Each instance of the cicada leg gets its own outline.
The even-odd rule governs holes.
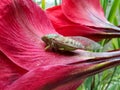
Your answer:
[[[45,48],[45,50],[54,50],[56,48],[54,42],[52,42],[48,44]]]
[[[59,50],[64,51],[66,49],[62,48],[58,48]]]
[[[48,45],[45,47],[45,51],[46,50],[50,49],[50,45]]]

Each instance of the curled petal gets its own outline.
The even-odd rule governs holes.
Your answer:
[[[36,89],[45,90],[62,90],[60,89],[69,90],[75,90],[78,86],[84,79],[85,78],[89,76],[93,75],[111,67],[116,66],[120,64],[120,55],[117,56],[113,57],[111,57],[101,58],[85,60],[82,63],[81,61],[76,63],[72,63],[67,65],[47,66],[40,67],[30,71],[22,77],[14,82],[14,83],[9,86],[8,88],[11,88],[8,90],[14,90],[18,89],[19,90],[28,89],[28,85],[30,90],[38,90]]]
[[[105,27],[109,26],[109,24],[111,25],[106,19],[104,16],[104,13],[100,4],[100,0],[63,0],[62,4],[62,8],[63,12],[67,18],[73,22],[78,23],[85,25],[99,27]]]
[[[76,82],[69,82],[67,86],[67,83],[65,83],[69,81],[69,79],[67,80],[68,75],[71,73],[72,76],[71,70],[72,72],[76,67],[65,66],[59,65],[57,66],[49,66],[35,69],[26,74],[21,78],[19,79],[10,86],[9,87],[8,86],[9,90],[14,90],[19,89],[17,90],[21,90],[25,89],[24,90],[28,89],[28,85],[29,86],[29,90],[38,90],[36,89],[45,90],[53,90],[57,88],[57,90],[65,89],[66,90],[72,90],[78,87],[78,85],[83,81],[81,80],[79,81],[75,83]]]
[[[101,0],[63,0],[62,4],[62,8],[63,12],[67,18],[68,17],[71,21],[78,23],[80,23],[84,25],[88,25],[92,26],[99,23],[103,21],[107,21],[104,16],[104,14],[99,2]],[[103,19],[100,21],[99,18]],[[102,23],[100,24],[103,24],[104,26],[105,22],[104,24]]]
[[[78,23],[84,25],[96,27],[101,28],[105,28],[103,29],[107,28],[114,29],[120,32],[120,28],[115,26],[109,22],[107,20],[104,15],[104,13],[100,3],[100,0],[63,0],[61,7],[62,7],[62,10],[65,16],[70,20],[75,23]]]
[[[71,9],[70,11],[69,9],[64,11],[65,10],[60,7],[64,7],[64,4],[63,6],[61,5],[57,6],[51,8],[48,8],[46,11],[48,16],[57,32],[63,35],[68,36],[82,36],[90,38],[94,40],[98,40],[97,41],[102,39],[105,38],[109,38],[118,37],[120,36],[119,32],[119,28],[113,25],[109,28],[108,29],[106,24],[106,27],[102,28],[104,27],[100,26],[100,25],[105,23],[99,23],[97,26],[96,23],[95,23],[91,23],[94,24],[90,26],[89,24],[88,26],[86,22],[85,24],[82,22],[86,21],[86,19],[83,21],[79,20],[77,17],[82,18],[83,18],[80,13],[75,12],[75,11],[71,13]],[[74,20],[74,18],[71,18],[72,20],[69,19],[67,15],[64,14],[67,12],[69,12],[69,10],[71,14],[69,15],[74,15],[72,14],[77,13],[77,15],[76,20],[80,21],[78,22],[80,23],[76,23]],[[86,18],[87,18],[93,21],[94,22],[94,20],[91,19],[87,17],[83,17]],[[64,1],[68,3],[69,0]],[[85,2],[88,0],[83,1]],[[65,6],[67,9],[68,7]],[[77,10],[79,9],[77,8],[76,8]],[[84,13],[86,13],[85,10]],[[87,14],[88,16],[90,15],[88,14]],[[72,6],[71,8],[73,9]],[[98,3],[98,0],[97,1]],[[95,19],[95,16],[94,17]],[[96,19],[95,21],[96,22]]]
[[[61,34],[65,36],[83,36],[89,38],[90,38],[97,41],[103,39],[104,38],[108,38],[113,37],[112,34],[107,34],[106,32],[94,29],[81,25],[70,25],[66,26],[62,26],[58,28],[56,28],[56,31]]]

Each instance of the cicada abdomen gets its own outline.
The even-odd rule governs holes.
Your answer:
[[[62,35],[53,34],[49,34],[44,36],[43,35],[42,39],[46,44],[46,46],[47,44],[46,49],[52,49],[58,51],[56,50],[65,51],[72,51],[78,49],[84,49],[84,46],[79,42],[75,40],[68,37],[60,36]]]

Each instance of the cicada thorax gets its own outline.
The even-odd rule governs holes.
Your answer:
[[[68,37],[60,36],[62,35],[52,34],[48,34],[50,35],[46,35],[42,37],[42,40],[47,44],[47,48],[45,49],[52,49],[56,51],[58,50],[63,51],[72,51],[78,49],[83,49],[84,47],[81,43]]]
[[[60,47],[62,44],[62,47],[68,48],[68,47],[72,49],[81,49],[85,47],[79,42],[75,40],[68,37],[60,36],[59,37],[54,39],[56,43],[60,44]]]

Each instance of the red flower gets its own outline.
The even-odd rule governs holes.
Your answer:
[[[120,51],[109,52],[99,53],[94,53],[82,50],[77,50],[72,52],[66,53],[62,53],[50,51],[45,51],[45,44],[41,39],[42,36],[52,33],[53,34],[57,34],[57,33],[52,26],[44,11],[41,10],[35,3],[30,0],[1,0],[0,3],[0,57],[0,89],[3,90],[55,90],[53,89],[62,90],[74,90],[82,83],[85,78],[89,76],[100,72],[108,68],[119,65],[120,61],[120,54],[119,56]]]
[[[104,13],[100,4],[100,0],[62,0],[62,4],[61,5],[50,8],[49,7],[46,11],[48,15],[49,18],[53,24],[54,27],[58,33],[68,36],[83,36],[88,37],[95,40],[97,39],[95,38],[99,39],[116,37],[120,36],[120,28],[119,28],[115,26],[109,22],[107,20],[104,16]]]

